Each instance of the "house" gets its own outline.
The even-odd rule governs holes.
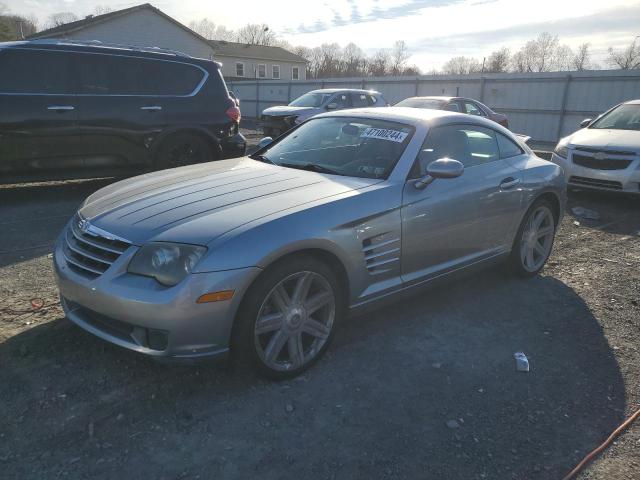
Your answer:
[[[306,61],[301,57],[279,47],[270,47],[208,40],[155,7],[147,3],[100,15],[90,15],[83,19],[55,27],[30,35],[27,40],[52,38],[50,39],[89,41],[95,40],[106,43],[163,48],[182,52],[191,56],[215,60],[223,63],[223,75],[228,79],[249,78],[257,78],[306,79]]]
[[[210,43],[214,51],[214,58],[223,64],[222,71],[224,77],[229,80],[258,79],[305,80],[307,60],[302,57],[277,46],[250,45],[233,42],[211,40]]]

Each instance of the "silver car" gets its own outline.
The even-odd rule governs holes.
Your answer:
[[[91,195],[63,231],[55,246],[54,263],[63,306],[69,319],[104,340],[155,357],[190,359],[225,355],[229,351],[252,361],[259,371],[275,379],[299,374],[315,362],[327,348],[337,325],[348,313],[474,267],[505,261],[521,276],[534,276],[546,263],[565,204],[565,181],[560,167],[537,157],[515,135],[490,120],[442,111],[392,107],[327,113],[308,121],[249,157],[165,170],[114,183]]]
[[[318,114],[333,110],[339,110],[355,108],[384,107],[389,105],[382,95],[378,91],[355,89],[319,89],[307,93],[296,99],[286,106],[276,106],[265,109],[262,113],[261,119],[264,135],[277,137],[291,128]]]
[[[564,169],[569,186],[589,189],[640,194],[640,100],[633,100],[616,106],[594,120],[586,118],[581,124],[582,129],[565,138],[558,143],[552,156],[552,160]]]

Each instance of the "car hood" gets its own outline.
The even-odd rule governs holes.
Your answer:
[[[569,143],[572,146],[580,146],[592,148],[633,152],[640,153],[640,131],[607,129],[594,129],[586,128],[578,131],[570,136]]]
[[[285,214],[289,211],[338,199],[380,182],[376,179],[365,179],[316,173],[267,164],[244,157],[161,171],[128,179],[108,186],[91,195],[79,211],[81,216],[100,229],[139,245],[149,241],[171,241],[205,245],[217,237],[242,225],[270,215]]]
[[[318,113],[322,110],[318,108],[308,107],[282,106],[274,106],[263,110],[263,115],[270,116],[277,116],[300,115],[307,115],[313,113]]]

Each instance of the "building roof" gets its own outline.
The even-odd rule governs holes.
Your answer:
[[[62,25],[38,32],[27,37],[27,39],[34,39],[64,36],[66,34],[75,32],[100,23],[137,11],[146,9],[152,11],[170,21],[176,25],[204,42],[209,41],[197,33],[155,7],[148,3],[140,5],[99,15],[90,15],[80,20],[68,23]]]
[[[255,59],[299,63],[307,63],[306,59],[283,48],[275,46],[251,45],[242,43],[219,40],[209,40],[210,45],[213,47],[215,56],[239,57]]]

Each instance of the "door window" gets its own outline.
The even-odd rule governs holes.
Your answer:
[[[353,108],[359,108],[368,107],[369,105],[366,94],[362,94],[354,93],[351,96]]]
[[[349,99],[347,94],[338,94],[328,103],[336,103],[338,109],[346,108],[350,108],[350,104]]]
[[[299,78],[299,67],[292,67],[292,79],[294,80],[298,80]]]
[[[413,178],[425,175],[427,166],[432,162],[441,158],[448,158],[458,160],[467,168],[491,162],[500,159],[500,154],[495,132],[490,129],[473,125],[449,125],[431,129],[422,146],[412,172]]]
[[[30,51],[25,49],[6,49],[0,52],[0,93],[43,94],[70,94],[74,93],[70,68],[69,54],[61,52]]]
[[[264,64],[258,64],[258,77],[261,78],[266,78],[266,65]]]
[[[514,142],[512,140],[501,134],[496,132],[496,135],[500,152],[500,157],[504,159],[520,155],[524,153],[521,147]]]
[[[464,102],[463,104],[464,108],[464,112],[471,115],[481,116],[485,116],[484,112],[482,110],[479,106],[472,102]]]
[[[451,102],[445,105],[444,110],[452,111],[456,112],[460,112],[460,107],[458,103],[454,101]]]
[[[366,95],[367,101],[370,106],[373,106],[377,104],[378,103],[378,99],[373,95]]]
[[[238,62],[236,64],[236,76],[239,77],[244,77],[244,63]]]
[[[149,60],[131,57],[122,57],[110,55],[83,55],[80,61],[80,77],[81,81],[80,94],[107,95],[187,95],[193,92],[203,78],[203,72],[194,66],[173,62]]]

